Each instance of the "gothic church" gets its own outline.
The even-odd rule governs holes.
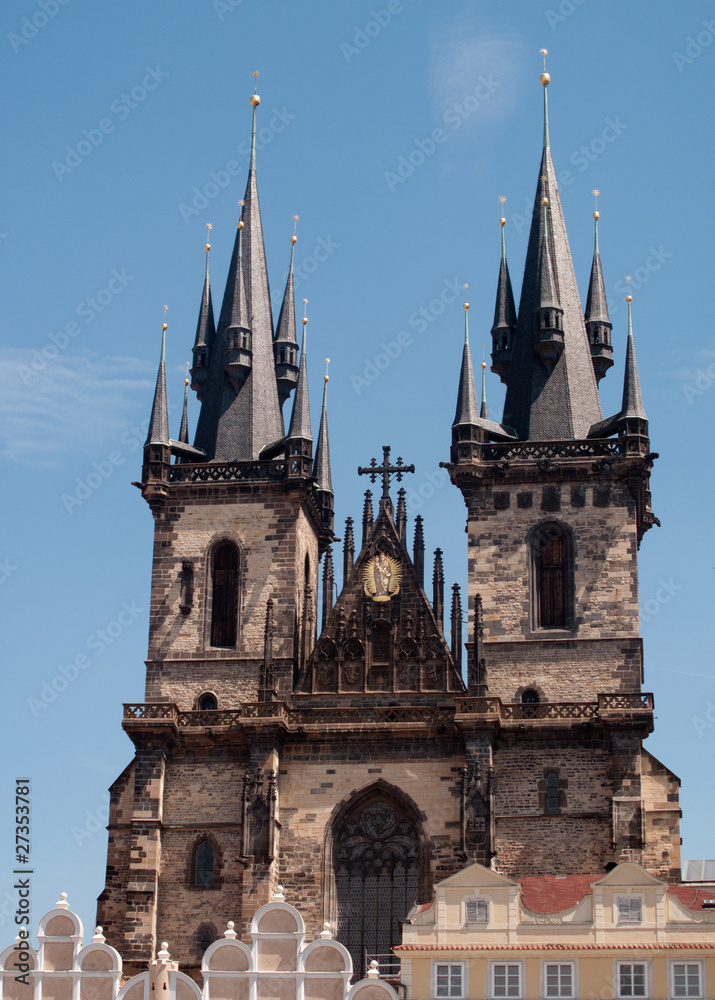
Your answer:
[[[469,595],[448,594],[448,625],[439,549],[427,595],[422,519],[408,527],[401,479],[411,469],[389,454],[358,471],[370,479],[360,528],[348,517],[343,536],[341,575],[336,573],[326,383],[315,446],[309,413],[305,323],[300,351],[296,331],[292,262],[277,326],[273,323],[257,186],[255,142],[258,95],[253,95],[253,143],[246,192],[218,322],[214,317],[207,261],[190,381],[202,405],[192,445],[185,408],[177,441],[168,430],[164,335],[140,486],[155,521],[149,645],[144,703],[125,705],[123,727],[135,746],[135,757],[112,786],[106,883],[97,918],[131,974],[144,968],[165,939],[184,970],[197,972],[202,954],[231,919],[244,929],[280,883],[315,937],[326,920],[350,951],[359,976],[367,956],[383,954],[400,941],[401,924],[414,902],[429,900],[432,884],[476,860],[506,876],[603,872],[610,863],[632,858],[661,879],[680,880],[678,779],[642,746],[653,725],[652,695],[642,692],[643,662],[638,619],[637,551],[643,535],[654,523],[648,482],[653,461],[636,362],[629,301],[622,408],[604,419],[597,386],[614,362],[597,233],[584,314],[580,301],[551,157],[544,73],[544,139],[518,310],[513,296],[503,237],[492,338],[492,369],[508,387],[501,423],[477,402],[467,323],[447,470],[466,501]]]

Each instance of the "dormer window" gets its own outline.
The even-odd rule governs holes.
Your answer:
[[[617,920],[618,924],[625,923],[640,923],[642,920],[642,900],[640,896],[626,896],[617,898]]]
[[[479,923],[484,924],[489,923],[489,900],[482,898],[470,898],[465,901],[465,918],[464,922],[466,925]]]

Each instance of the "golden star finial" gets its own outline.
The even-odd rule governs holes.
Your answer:
[[[162,330],[167,330],[166,315],[168,309],[168,305],[164,305],[163,307],[164,317],[163,316]]]
[[[185,386],[188,386],[190,384],[189,375],[190,362],[187,361],[185,364],[186,366],[186,376],[184,382]]]
[[[593,217],[596,221],[600,218],[600,214],[598,210],[598,197],[600,194],[600,189],[593,189],[592,194],[595,200],[594,208]]]
[[[299,221],[299,215],[293,215],[294,227],[293,233],[291,239],[291,243],[294,244],[297,242],[296,230],[297,226],[297,221]]]
[[[467,295],[468,283],[464,283],[465,294],[463,307],[465,311],[469,309],[469,303],[467,300]]]
[[[307,307],[308,299],[304,297],[303,301],[304,305],[304,316],[302,322],[304,326],[308,323],[307,316]]]
[[[205,249],[207,253],[211,250],[210,239],[210,232],[213,228],[211,223],[206,223],[205,226],[207,230],[207,236],[205,245]]]
[[[328,368],[330,363],[331,358],[327,358],[325,359],[326,365],[325,375],[324,377],[324,381],[326,384],[329,380]]]

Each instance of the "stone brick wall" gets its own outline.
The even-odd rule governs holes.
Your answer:
[[[679,827],[681,812],[679,805],[680,779],[644,748],[641,752],[641,782],[645,816],[646,841],[642,862],[648,870],[669,881],[679,881],[681,872],[681,841]]]

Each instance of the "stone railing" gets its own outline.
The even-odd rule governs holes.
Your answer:
[[[171,466],[169,473],[169,482],[199,482],[212,483],[232,481],[280,481],[286,478],[289,465],[284,461],[251,461],[249,462],[227,462],[222,463],[210,462],[198,464],[188,463]]]
[[[621,453],[618,439],[591,439],[593,440],[505,442],[482,444],[481,449],[481,457],[483,461],[510,461],[563,458],[616,457]]]
[[[344,726],[355,728],[365,725],[411,725],[436,726],[450,724],[457,718],[467,716],[507,723],[527,721],[588,720],[637,716],[646,717],[653,712],[653,697],[651,693],[601,693],[594,702],[545,702],[530,704],[504,704],[499,697],[456,697],[454,707],[408,706],[379,706],[308,708],[292,709],[283,702],[244,703],[239,710],[180,711],[173,703],[129,703],[124,705],[124,722],[168,722],[177,728],[192,729],[235,727],[263,720],[272,720],[282,723],[288,728]]]

